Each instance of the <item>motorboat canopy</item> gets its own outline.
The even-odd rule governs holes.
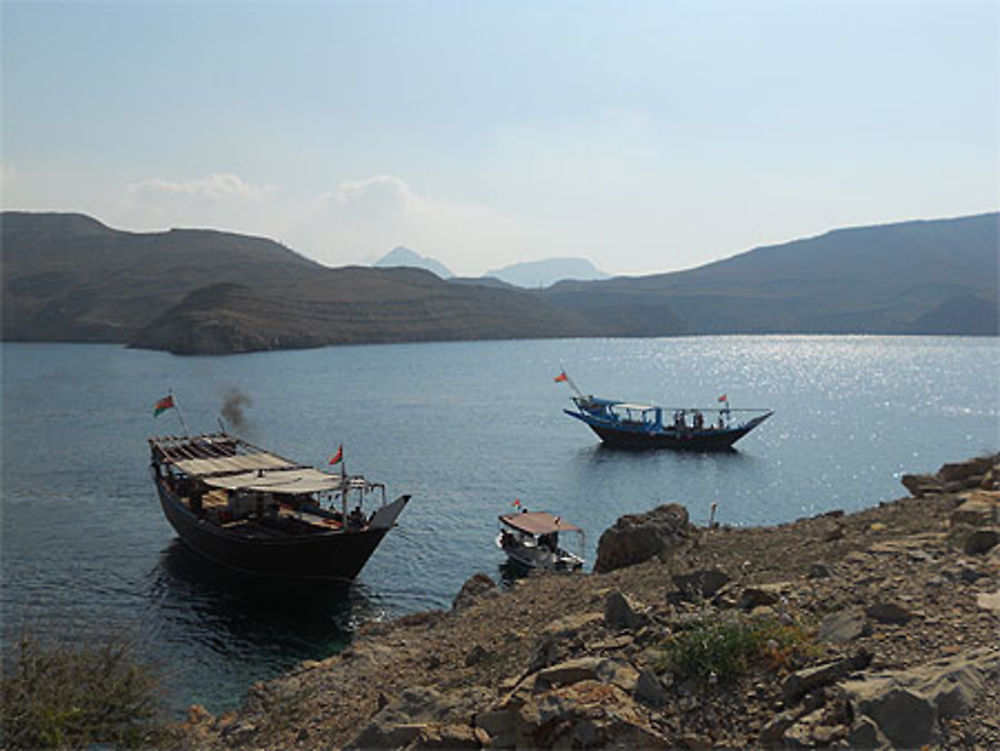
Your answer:
[[[499,520],[505,525],[520,532],[531,535],[543,535],[561,531],[583,532],[580,528],[563,520],[560,516],[556,516],[548,512],[542,511],[528,512],[523,512],[500,515]]]

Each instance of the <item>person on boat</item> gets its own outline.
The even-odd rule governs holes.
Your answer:
[[[698,410],[696,410],[693,415],[693,427],[696,429],[702,429],[704,426],[704,417],[702,413]]]
[[[354,529],[361,529],[365,524],[365,518],[360,506],[356,506],[350,513],[348,517],[348,527]]]

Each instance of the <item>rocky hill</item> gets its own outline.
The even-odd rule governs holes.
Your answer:
[[[186,354],[213,354],[334,344],[440,340],[551,337],[600,333],[576,316],[521,290],[449,284],[427,271],[413,268],[326,268],[270,240],[220,232],[180,230],[158,233],[121,232],[83,215],[6,212],[2,216],[2,336],[4,340],[116,342]]]
[[[493,280],[446,280],[417,268],[326,268],[268,239],[204,230],[134,233],[115,230],[83,215],[4,212],[0,218],[2,333],[3,340],[117,342],[184,353],[205,354],[350,343],[588,336],[658,336],[679,334],[780,332],[998,334],[998,214],[833,231],[820,237],[756,250],[686,272],[599,281],[564,281],[543,290],[524,290]]]
[[[177,734],[177,744],[201,748],[705,748],[709,747],[990,748],[1000,747],[1000,644],[1000,489],[1000,455],[943,466],[936,475],[903,476],[911,495],[852,515],[835,512],[770,528],[693,527],[683,506],[669,505],[642,515],[623,517],[600,538],[595,574],[533,576],[504,591],[483,573],[467,581],[449,611],[430,611],[363,627],[347,650],[322,662],[310,662],[277,681],[255,685],[241,711],[217,718],[194,706]]]
[[[562,282],[542,292],[546,300],[613,328],[621,335],[658,335],[708,333],[855,333],[1000,334],[997,300],[1000,284],[1000,213],[973,216],[833,230],[817,237],[752,250],[724,260],[683,272],[592,282]]]

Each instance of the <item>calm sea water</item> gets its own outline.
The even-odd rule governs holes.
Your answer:
[[[369,346],[189,359],[104,345],[2,344],[2,634],[7,647],[25,627],[46,637],[84,641],[113,631],[127,633],[166,669],[174,708],[200,701],[216,712],[236,704],[253,681],[272,677],[303,659],[320,659],[343,647],[357,623],[448,605],[464,580],[481,570],[497,577],[501,557],[493,546],[497,518],[518,498],[529,508],[551,510],[585,527],[590,562],[600,533],[623,513],[643,511],[665,502],[685,503],[694,521],[704,523],[714,501],[721,522],[737,525],[776,523],[835,509],[856,510],[903,494],[898,477],[1000,448],[1000,339],[770,336],[661,339],[529,341]],[[349,469],[386,482],[392,495],[408,491],[415,499],[348,593],[315,586],[270,588],[211,569],[182,548],[160,511],[148,474],[147,435],[180,432],[176,411],[152,418],[153,401],[172,390],[191,430],[212,430],[226,395],[234,390],[250,398],[240,436],[320,468],[340,443]],[[603,449],[588,428],[562,414],[570,391],[552,379],[563,368],[586,392],[677,406],[714,406],[717,395],[727,394],[733,407],[771,407],[777,414],[728,454],[632,453]]]

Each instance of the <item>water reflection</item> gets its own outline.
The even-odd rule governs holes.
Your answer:
[[[163,630],[186,634],[199,633],[201,645],[228,657],[264,653],[282,661],[322,657],[341,649],[358,623],[378,617],[379,613],[364,585],[357,583],[347,586],[312,582],[278,581],[244,576],[216,566],[193,554],[175,538],[162,552],[158,563],[150,574],[149,599],[158,610]]]

